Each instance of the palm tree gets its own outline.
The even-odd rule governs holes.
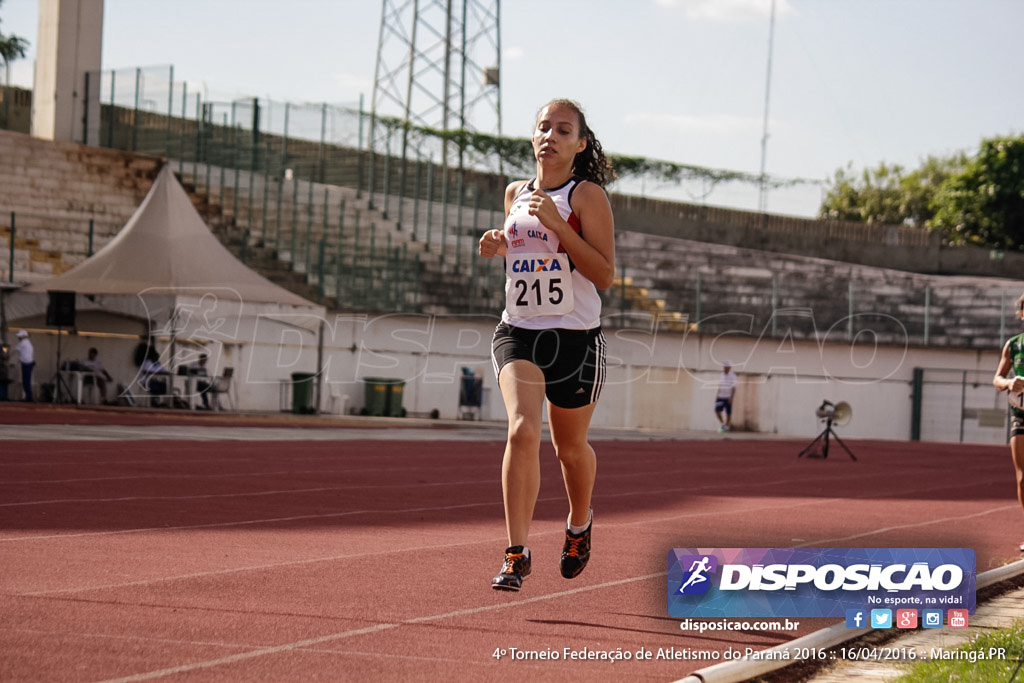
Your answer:
[[[9,73],[9,64],[18,58],[24,57],[28,45],[28,41],[18,36],[14,35],[7,36],[0,32],[0,58],[6,71]],[[2,5],[3,0],[0,0],[0,5]]]

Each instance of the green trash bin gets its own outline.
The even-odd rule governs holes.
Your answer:
[[[393,417],[405,417],[406,412],[403,406],[404,381],[397,379],[393,379],[389,381],[389,388],[386,415]]]
[[[397,379],[374,377],[363,378],[365,389],[365,405],[362,414],[373,416],[383,416],[404,417],[405,411],[402,405],[402,399],[405,381]]]
[[[293,391],[292,402],[292,409],[295,414],[310,414],[315,412],[313,404],[313,394],[315,374],[302,372],[296,372],[291,375]]]

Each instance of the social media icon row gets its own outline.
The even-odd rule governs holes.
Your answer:
[[[899,609],[894,612],[890,609],[848,609],[846,613],[846,627],[851,628],[864,628],[885,629],[894,627],[904,629],[917,629],[919,622],[917,609]],[[939,628],[943,626],[943,609],[925,609],[920,612],[920,625],[925,628]],[[949,609],[947,623],[952,628],[966,628],[968,624],[968,609]]]

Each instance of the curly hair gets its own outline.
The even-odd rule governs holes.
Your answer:
[[[603,187],[616,179],[617,175],[610,161],[604,153],[601,145],[592,129],[588,126],[582,107],[575,101],[568,99],[555,99],[542,106],[538,112],[538,119],[544,109],[553,106],[563,106],[569,108],[577,114],[581,136],[586,139],[587,143],[584,150],[578,153],[574,159],[573,170],[574,175]]]

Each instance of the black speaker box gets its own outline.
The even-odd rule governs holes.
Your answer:
[[[73,328],[75,324],[75,292],[61,291],[49,291],[49,302],[46,314],[46,326],[65,328]]]

